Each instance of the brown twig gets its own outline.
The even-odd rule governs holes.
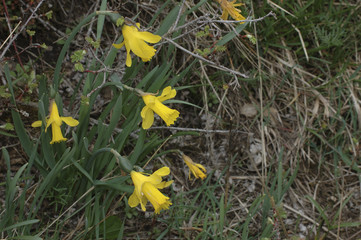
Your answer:
[[[18,32],[10,39],[8,43],[5,47],[3,51],[0,55],[0,59],[2,59],[4,57],[10,46],[15,40],[21,32],[25,29],[29,22],[34,16],[34,13],[37,11],[44,1],[45,0],[41,0],[35,8],[31,15],[29,17],[26,21],[22,26]]]
[[[7,22],[10,34],[10,39],[12,35],[11,33],[14,31],[12,31],[9,18],[10,18],[9,15],[5,1],[6,0],[2,0],[4,8],[6,18],[6,22]],[[25,72],[25,70],[23,64],[19,55],[19,54],[15,41],[12,42],[15,52],[16,52],[16,56],[18,60],[20,65]],[[0,58],[1,60],[1,56]]]

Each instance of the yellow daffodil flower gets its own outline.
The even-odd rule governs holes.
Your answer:
[[[241,10],[240,10],[235,7],[240,6],[245,4],[239,3],[234,3],[237,1],[235,0],[231,2],[227,0],[217,0],[221,6],[223,12],[222,13],[221,19],[226,20],[227,20],[229,15],[236,21],[245,20],[245,17],[240,14]],[[239,22],[242,24],[245,22]]]
[[[194,163],[192,159],[189,157],[183,154],[182,153],[182,157],[184,161],[189,168],[190,169],[189,174],[189,179],[191,179],[191,171],[195,177],[196,178],[200,178],[203,180],[205,177],[206,179],[206,171],[205,167],[200,164]]]
[[[168,197],[162,194],[159,190],[169,186],[174,182],[169,180],[168,182],[162,181],[162,176],[170,175],[170,170],[167,166],[159,169],[150,176],[146,176],[142,173],[134,171],[131,171],[130,174],[135,188],[133,194],[129,197],[128,203],[130,207],[135,207],[140,204],[143,211],[147,211],[146,210],[145,206],[149,200],[154,207],[156,214],[159,214],[161,210],[170,208],[168,207],[172,204]]]
[[[50,113],[50,117],[46,119],[46,125],[45,132],[46,132],[48,127],[52,124],[52,141],[49,143],[52,144],[57,142],[66,141],[67,139],[68,138],[64,138],[62,134],[61,129],[62,122],[64,122],[68,125],[72,127],[76,126],[80,123],[79,122],[71,117],[60,117],[59,115],[58,108],[54,100],[51,104]],[[42,121],[38,120],[40,121],[36,121],[30,126],[35,127],[41,127],[42,123]]]
[[[113,44],[114,47],[118,49],[122,48],[125,45],[127,53],[126,62],[126,66],[130,67],[132,63],[130,52],[131,51],[142,59],[143,62],[147,62],[154,56],[156,51],[153,47],[148,45],[146,42],[151,43],[156,43],[160,41],[161,37],[145,31],[139,31],[140,25],[141,24],[137,23],[137,27],[135,26],[131,26],[124,24],[122,28],[122,32],[124,40],[121,44]]]
[[[167,126],[169,126],[174,123],[179,116],[180,113],[176,110],[166,107],[162,102],[168,99],[174,98],[176,95],[176,90],[169,87],[164,88],[161,96],[155,96],[151,94],[144,93],[142,96],[143,100],[146,105],[141,112],[141,116],[143,120],[142,125],[143,129],[147,129],[150,128],[154,121],[154,112],[158,114],[165,122]]]

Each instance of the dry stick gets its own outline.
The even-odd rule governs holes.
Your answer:
[[[93,185],[92,187],[91,187],[77,200],[68,208],[61,214],[49,225],[43,230],[38,234],[36,235],[39,236],[40,236],[49,228],[56,222],[67,212],[73,208],[77,203],[95,188]]]
[[[261,132],[262,152],[262,177],[266,178],[267,177],[265,172],[266,162],[265,140],[265,136],[264,131],[265,128],[263,119],[264,119],[263,99],[263,82],[261,68],[261,63],[260,58],[258,41],[256,41],[256,46],[258,65],[258,69],[260,80],[259,96],[260,100],[260,104],[261,112],[260,110]],[[255,38],[258,39],[256,25],[255,23],[254,26]],[[267,186],[263,185],[264,188],[267,188],[265,187]],[[252,10],[253,8],[253,3],[252,5]]]
[[[170,130],[183,131],[190,131],[206,133],[212,133],[223,134],[227,134],[231,131],[227,130],[212,130],[204,129],[190,128],[174,127],[170,127],[160,126],[158,127],[153,127],[149,128],[149,130],[164,129]],[[231,132],[239,133],[248,134],[247,132],[238,130],[232,130]],[[140,130],[135,131],[136,132]]]
[[[9,48],[12,43],[17,37],[26,27],[30,20],[33,18],[34,14],[42,4],[44,1],[45,0],[41,0],[36,7],[32,13],[24,24],[21,28],[9,42],[4,49],[5,50],[1,53],[0,58],[1,59],[3,58]]]
[[[287,22],[291,24],[291,25],[297,32],[299,36],[299,38],[301,42],[302,47],[304,51],[307,61],[307,62],[309,61],[309,57],[307,51],[302,35],[301,31],[293,24],[286,18],[285,18]]]
[[[171,32],[175,29],[178,24],[181,14],[181,12],[182,12],[185,1],[186,0],[183,0],[182,3],[182,4],[179,10],[176,20],[173,25],[171,29],[168,31]]]
[[[31,12],[35,14],[35,18],[43,24],[45,28],[47,28],[49,31],[49,28],[53,31],[60,36],[64,38],[68,36],[67,35],[58,29],[53,26],[49,23],[45,21],[41,18],[41,15],[39,15],[33,10],[30,5],[24,2],[25,1],[20,0],[22,4],[26,5],[26,6]]]
[[[112,211],[108,211],[108,212],[107,216],[98,223],[90,228],[82,231],[83,234],[86,231],[91,231],[94,227],[98,226],[102,223],[105,222],[105,221],[110,215]],[[115,170],[114,168],[112,171],[107,174],[107,175],[102,178],[101,177],[101,181],[106,181],[104,180],[112,179],[112,177],[111,177],[107,179],[108,176],[112,174]],[[123,199],[126,194],[127,193],[123,193],[123,194],[115,206],[118,206],[118,203]],[[117,156],[114,155],[114,156],[117,160],[118,164],[119,164]],[[114,154],[112,151],[117,152],[113,149],[109,152],[112,152]]]
[[[165,37],[171,33],[179,30],[195,23],[199,24],[218,23],[233,23],[256,22],[261,21],[267,17],[272,16],[276,19],[276,16],[272,11],[270,12],[264,16],[257,19],[253,19],[253,20],[249,19],[237,21],[227,20],[216,20],[208,18],[208,15],[204,16],[202,16],[186,24],[176,28],[171,31],[170,31],[162,38],[173,44],[178,48],[199,59],[208,63],[213,67],[221,70],[231,72],[232,74],[241,76],[244,78],[248,78],[248,76],[239,72],[225,67],[221,65],[218,66],[217,64],[207,59],[184,48],[178,44],[173,41],[181,36],[179,36],[171,40]],[[200,28],[198,27],[193,30]],[[180,35],[183,36],[184,34]]]
[[[340,232],[341,224],[342,212],[343,202],[343,198],[344,182],[345,180],[343,176],[343,172],[341,164],[341,162],[339,162],[339,169],[341,169],[340,173],[341,175],[341,183],[342,183],[340,191],[341,196],[340,197],[340,201],[339,212],[337,228],[337,240],[340,239]]]
[[[225,180],[226,180],[226,184],[224,202],[224,209],[227,209],[227,204],[229,195],[230,183],[230,170],[232,167],[232,158],[231,149],[232,129],[232,117],[230,117],[230,123],[228,139],[228,147],[227,152],[229,153],[228,160],[228,165],[229,165],[227,169]],[[225,213],[224,218],[226,218],[226,214]],[[225,222],[225,219],[224,220]]]
[[[350,237],[349,239],[356,239],[357,236],[361,236],[358,234],[361,234],[361,230],[357,232],[351,236]]]
[[[202,98],[204,102],[204,106],[200,112],[199,115],[202,114],[203,110],[205,111],[206,119],[205,128],[208,130],[210,127],[210,118],[208,117],[209,113],[208,97],[207,95],[206,84],[204,84],[204,83],[203,75],[205,75],[204,67],[202,63],[200,62],[201,63],[200,66],[202,69],[201,75],[200,78],[202,85]],[[205,139],[206,137],[206,143],[208,150],[210,154],[211,161],[215,164],[214,161],[214,151],[212,145],[213,141],[212,140],[212,135],[210,134],[206,134]]]
[[[22,22],[23,21],[20,21],[11,32],[7,38],[5,40],[0,47],[1,50],[6,43],[11,37],[12,35],[16,30]]]
[[[286,204],[283,204],[284,207],[289,210],[302,217],[307,220],[313,224],[317,226],[320,226],[320,224],[311,218],[302,213],[297,210]],[[328,233],[329,233],[334,237],[336,238],[337,236],[336,234],[330,231],[327,227],[323,226],[322,225],[322,229]],[[339,237],[339,240],[343,240],[343,239]],[[352,239],[354,238],[349,238]]]
[[[261,113],[261,130],[262,152],[262,178],[261,179],[263,187],[267,195],[269,196],[271,204],[276,214],[276,216],[280,223],[283,231],[286,238],[288,238],[288,234],[286,228],[274,201],[274,200],[267,188],[263,179],[267,177],[266,174],[265,167],[266,169],[266,160],[265,139],[265,133],[264,135],[265,128],[263,118],[264,118],[263,109],[263,82],[261,68],[261,63],[259,51],[259,45],[257,40],[256,42],[257,58],[258,64],[258,68],[260,80],[260,86],[259,93]],[[257,28],[255,23],[254,26],[254,30],[256,39],[258,39],[257,32]],[[256,169],[258,174],[259,174],[257,167],[254,168]],[[253,8],[253,4],[251,1],[252,5],[252,10]]]
[[[251,163],[256,172],[260,179],[262,184],[263,189],[268,197],[269,197],[271,205],[274,210],[276,217],[281,224],[282,229],[286,237],[287,240],[288,238],[288,234],[285,226],[282,220],[282,218],[277,208],[276,209],[276,204],[273,197],[268,190],[265,182],[266,176],[261,175],[261,174],[258,169],[253,160]],[[253,159],[252,158],[250,155],[250,153],[248,153],[249,157],[249,159]],[[264,167],[262,165],[262,172],[264,171]]]
[[[223,106],[225,111],[226,111],[230,118],[232,118],[231,114],[227,109],[223,102],[223,101],[219,96],[211,81],[208,76],[205,70],[205,67],[204,67],[202,62],[200,62],[202,71],[207,81],[211,87],[219,102],[220,102],[220,106]]]
[[[143,166],[144,169],[154,157],[158,152],[168,141],[172,136],[173,138],[173,135],[170,135],[158,148],[150,158]]]
[[[278,8],[283,11],[295,18],[297,18],[297,17],[288,11],[278,5],[273,2],[269,0],[267,2],[271,5],[272,5],[277,8]]]
[[[181,50],[203,61],[209,63],[211,67],[224,71],[233,73],[234,74],[241,76],[244,78],[248,78],[248,76],[242,73],[233,70],[228,68],[221,65],[217,65],[217,64],[199,55],[192,52],[181,46],[177,43],[170,39],[166,38],[164,38],[164,39],[172,44]]]
[[[252,19],[238,20],[217,20],[209,19],[208,22],[211,23],[247,23],[245,22],[254,23],[260,21],[261,21],[267,17],[272,16],[275,18],[276,18],[276,14],[271,11],[272,12],[270,12],[264,16],[256,19]],[[201,21],[200,21],[201,23],[203,22]]]
[[[9,29],[9,32],[13,32],[12,31],[10,23],[9,16],[7,8],[5,1],[6,0],[1,1],[3,2],[3,6],[4,8],[6,21]],[[16,55],[17,58],[20,65],[24,71],[25,71],[21,58],[20,58],[18,50],[16,45],[14,41],[13,40],[13,45]]]
[[[169,33],[175,32],[179,30],[187,27],[196,23],[198,25],[200,21],[204,19],[208,19],[208,18],[207,14],[206,16],[202,16],[196,19],[184,24],[184,25],[178,27],[172,30],[174,31],[171,32],[169,32],[165,35],[171,34]],[[208,22],[208,21],[209,20],[205,21]]]

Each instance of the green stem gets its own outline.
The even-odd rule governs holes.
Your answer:
[[[121,168],[123,170],[128,173],[132,172],[133,166],[128,159],[122,156],[115,150],[111,148],[102,148],[95,151],[90,158],[88,163],[86,167],[87,171],[89,171],[97,155],[101,153],[108,152],[112,153],[116,158],[117,160],[117,162]]]
[[[123,87],[128,90],[136,92],[138,95],[142,96],[148,94],[139,89],[128,86],[129,85],[122,84]]]

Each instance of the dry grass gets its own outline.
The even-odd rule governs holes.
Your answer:
[[[273,239],[299,237],[294,239],[357,239],[361,237],[360,225],[346,227],[346,222],[356,225],[361,221],[360,139],[361,120],[360,95],[360,45],[355,34],[347,28],[343,44],[326,48],[319,48],[322,42],[315,27],[308,31],[295,18],[305,18],[298,10],[306,5],[308,1],[296,1],[293,8],[282,1],[266,1],[254,3],[250,0],[246,5],[247,12],[253,13],[256,19],[263,12],[273,10],[277,15],[277,19],[270,17],[255,24],[251,24],[238,36],[227,43],[225,51],[216,52],[204,57],[208,62],[200,61],[192,66],[192,72],[179,84],[197,86],[185,90],[179,95],[179,99],[198,105],[201,110],[185,105],[180,106],[182,117],[177,128],[153,128],[149,131],[168,136],[169,132],[175,133],[179,130],[197,132],[198,136],[186,135],[168,141],[163,149],[180,149],[207,168],[210,177],[205,182],[189,181],[184,165],[176,155],[155,157],[150,164],[151,168],[163,164],[170,166],[175,182],[173,190],[173,209],[167,214],[158,218],[153,218],[147,214],[132,212],[133,217],[125,220],[124,232],[129,239],[140,237],[154,239],[162,234],[169,239],[228,238],[241,239],[246,223],[250,239],[260,238],[262,233],[268,232]],[[201,23],[202,16],[217,16],[222,13],[216,2],[208,1],[190,15],[185,23],[192,23],[181,28],[182,37],[177,40],[177,60],[172,67],[176,74],[185,68],[197,57],[201,57],[195,50],[210,48],[225,34],[234,30],[237,25],[211,22]],[[108,1],[109,9],[118,10],[123,16],[133,16],[139,12],[138,20],[145,26],[161,4],[157,1],[141,1],[137,4]],[[68,219],[74,230],[63,234],[65,239],[71,239],[84,231],[84,215],[79,214],[76,219]],[[360,9],[360,3],[333,3],[342,12],[350,8]],[[195,6],[200,1],[181,1],[181,14]],[[109,211],[108,215],[124,215],[124,204],[119,208],[120,201]],[[201,38],[195,35],[209,25],[210,34]],[[171,9],[166,8],[153,25],[159,25],[158,20],[163,20]],[[342,27],[360,22],[359,18],[348,20]],[[277,23],[281,31],[264,30]],[[110,37],[104,41],[111,43],[114,33],[112,28],[107,33]],[[253,35],[258,41],[254,45],[245,35]],[[344,51],[344,58],[333,56],[333,52]],[[100,7],[98,2],[85,11],[90,12]],[[224,203],[225,215],[215,211]],[[255,211],[254,205],[258,200],[262,202]],[[94,29],[89,25],[88,32],[94,35]],[[170,43],[165,40],[160,47]],[[159,55],[154,62],[162,60]],[[43,27],[53,23],[48,21]],[[241,78],[243,73],[249,78]],[[165,37],[171,39],[169,32]],[[272,224],[266,221],[272,218]],[[224,225],[216,225],[223,221]],[[98,111],[103,111],[100,105]]]

